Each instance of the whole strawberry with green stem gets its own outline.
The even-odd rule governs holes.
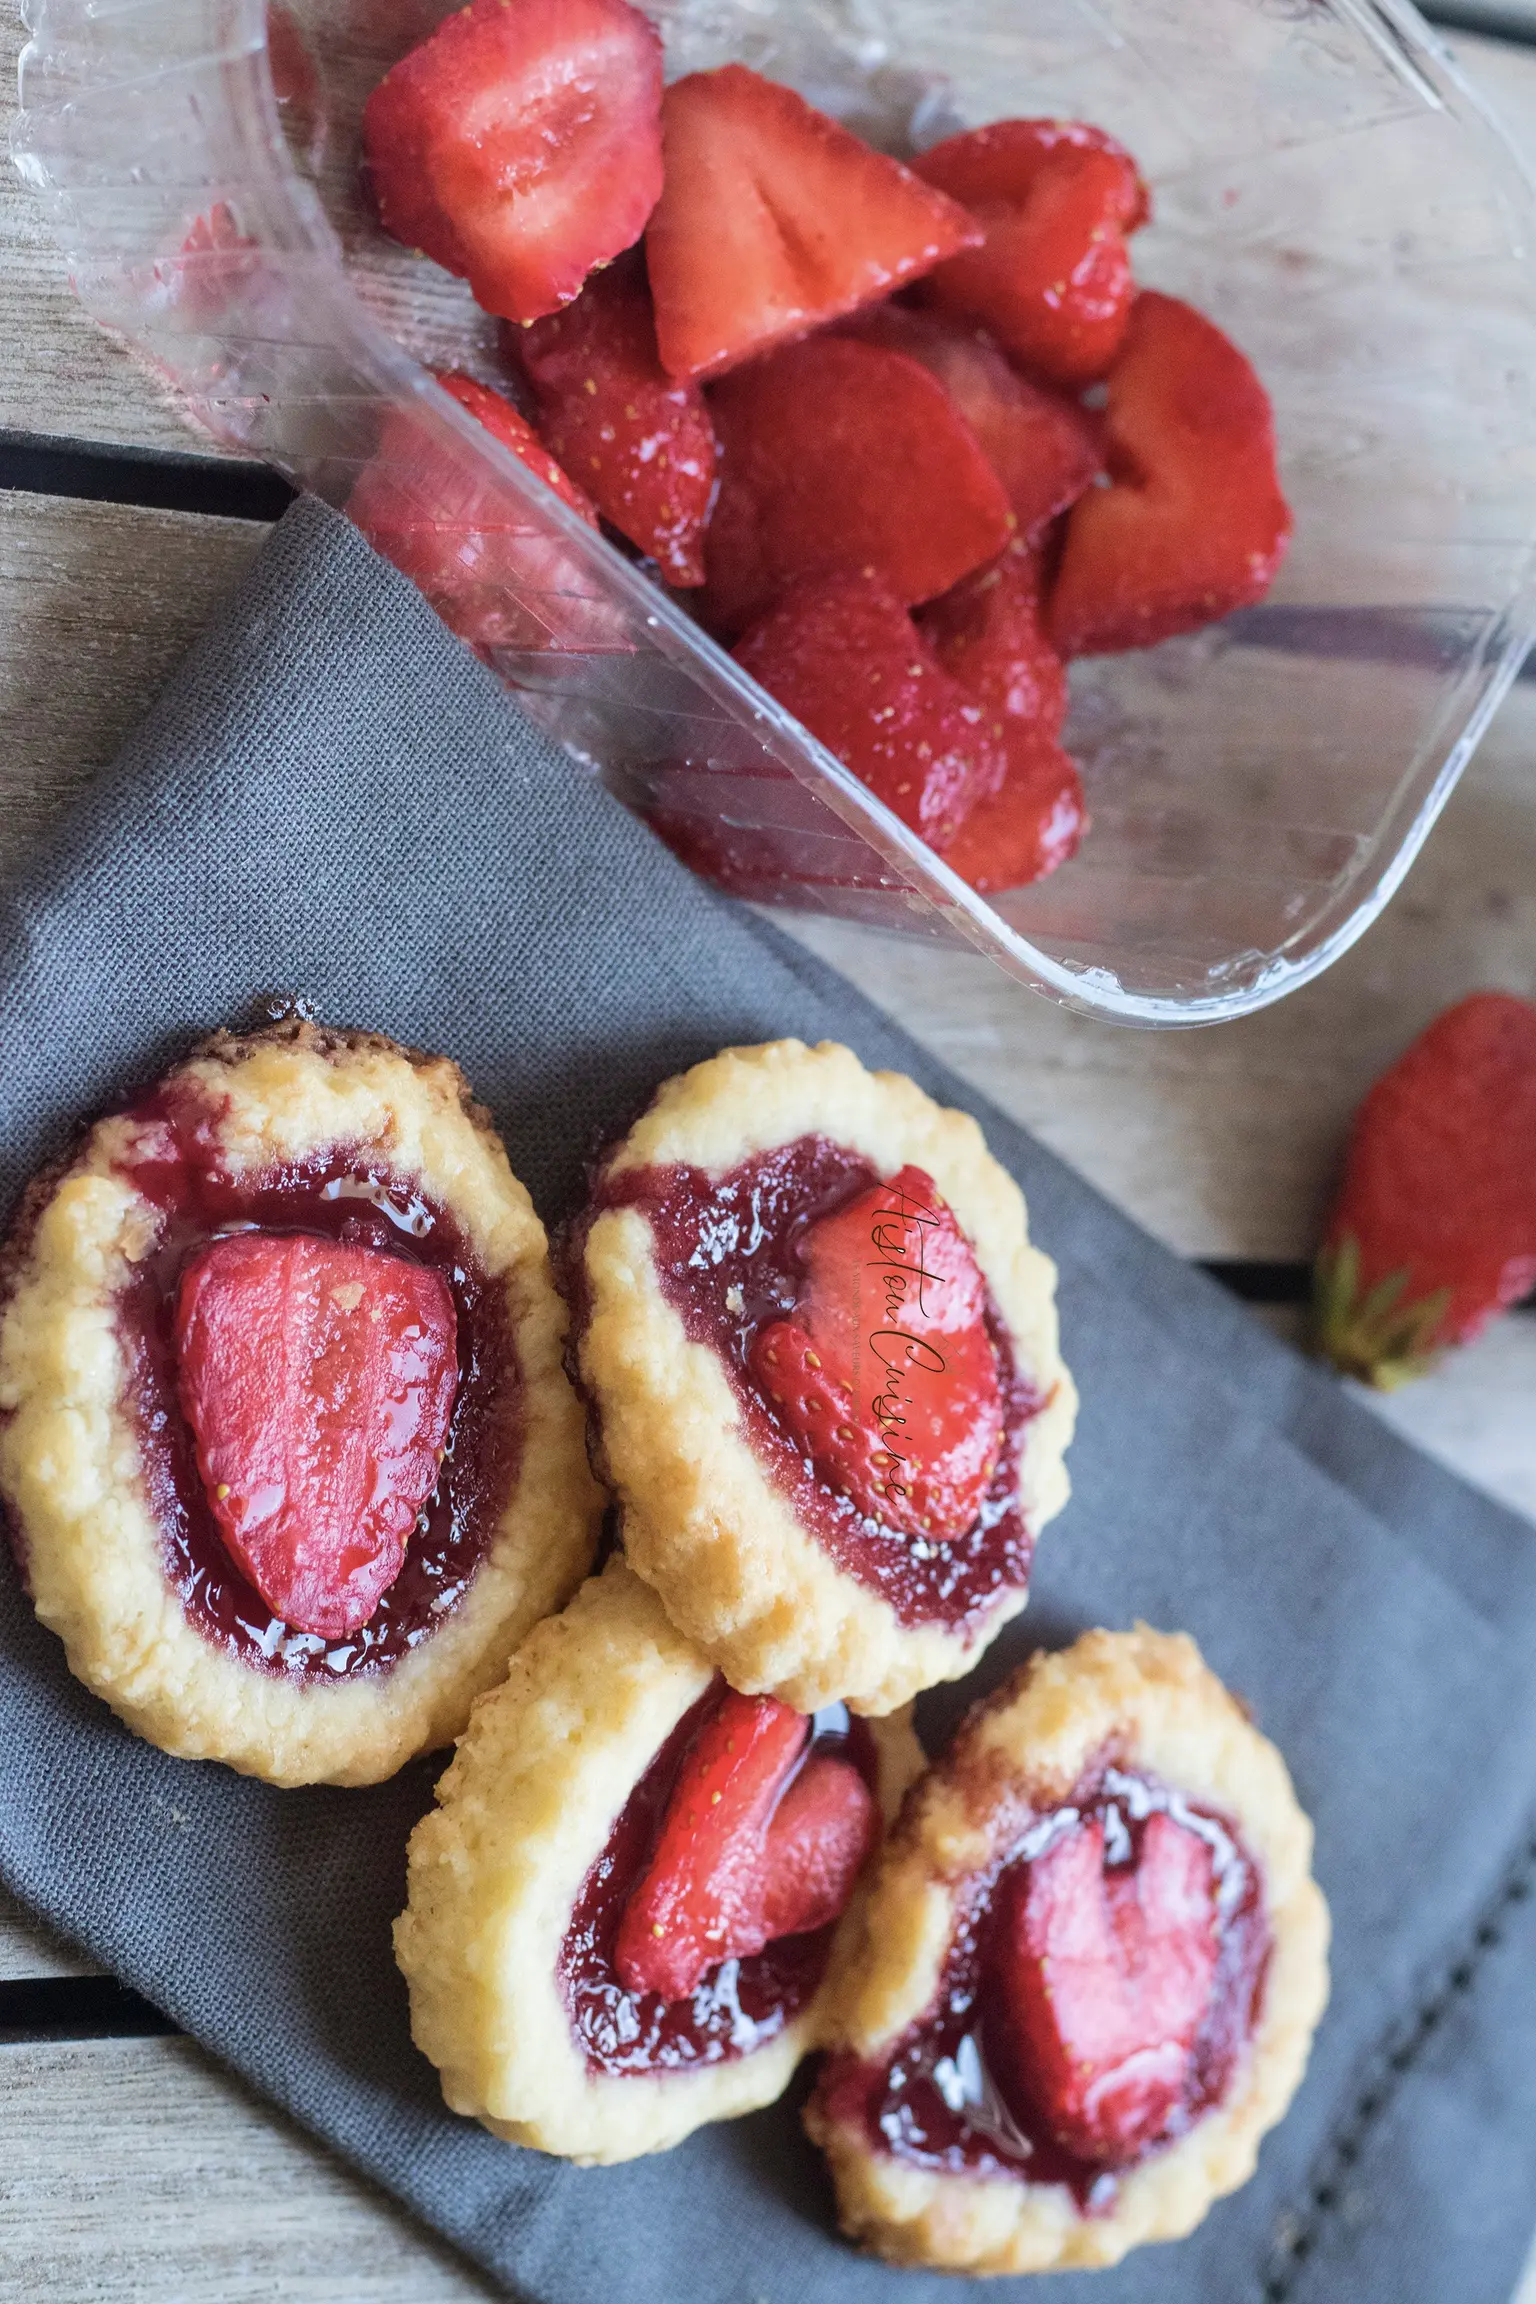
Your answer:
[[[1317,1349],[1343,1371],[1387,1390],[1424,1373],[1443,1349],[1472,1340],[1494,1315],[1536,1288],[1536,1004],[1503,992],[1474,993],[1439,1017],[1372,1088],[1355,1116],[1342,1184],[1315,1269],[1314,1336]]]

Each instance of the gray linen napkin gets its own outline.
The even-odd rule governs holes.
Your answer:
[[[404,583],[333,514],[300,504],[100,788],[14,890],[0,917],[0,1191],[7,1197],[85,1114],[269,991],[302,991],[320,1013],[454,1053],[493,1109],[546,1218],[569,1208],[587,1148],[668,1073],[731,1040],[833,1035],[974,1112],[1029,1194],[1034,1232],[1060,1263],[1064,1343],[1084,1395],[1071,1507],[1041,1543],[1035,1599],[977,1681],[1090,1623],[1187,1627],[1285,1751],[1318,1830],[1318,1867],[1336,1919],[1335,1994],[1304,2089],[1249,2185],[1182,2246],[1145,2251],[1091,2284],[1097,2304],[1505,2304],[1536,2218],[1536,1541],[1526,1526],[1412,1452],[940,1067],[835,977],[683,872],[651,836],[524,720]],[[860,2261],[832,2235],[826,2180],[787,2106],[699,2135],[670,2156],[585,2172],[503,2145],[442,2111],[433,2072],[413,2051],[389,1941],[409,1828],[430,1797],[430,1763],[374,1791],[280,1793],[137,1743],[70,1675],[7,1572],[0,1572],[0,1878],[522,2297],[544,2304],[938,2303],[954,2284]],[[991,2292],[1035,2296],[1083,2286],[1080,2274]],[[929,1701],[930,1726],[957,1711],[967,1691]]]

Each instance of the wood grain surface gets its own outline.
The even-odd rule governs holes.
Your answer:
[[[0,2048],[0,2294],[13,2304],[330,2304],[480,2304],[494,2292],[451,2253],[428,2240],[387,2201],[341,2168],[187,2041],[179,2038]]]
[[[1200,1257],[1295,1260],[1309,1254],[1350,1111],[1368,1081],[1445,1002],[1481,983],[1536,993],[1536,687],[1520,688],[1506,706],[1413,874],[1383,921],[1328,977],[1260,1018],[1192,1035],[1139,1035],[1071,1016],[1014,988],[982,962],[808,922],[794,932],[895,1011],[922,1040],[1174,1247]],[[88,2304],[365,2304],[437,2304],[490,2291],[182,2039],[0,2044],[0,2297]],[[0,874],[65,814],[71,795],[108,764],[124,734],[261,544],[260,525],[0,490]],[[78,310],[32,194],[0,164],[0,432],[209,453],[131,358]],[[1429,1381],[1380,1406],[1399,1429],[1536,1518],[1536,1316],[1513,1317]],[[1488,99],[1536,155],[1536,53],[1458,36],[1453,44]],[[0,1896],[0,1980],[66,1978],[91,1969]],[[23,35],[9,15],[0,27],[0,79],[11,79]],[[1535,2265],[1516,2304],[1536,2304]],[[1265,1315],[1293,1330],[1295,1313]]]

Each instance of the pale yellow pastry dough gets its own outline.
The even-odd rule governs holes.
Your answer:
[[[616,2075],[589,2070],[557,1981],[557,1960],[579,1892],[632,1791],[668,1735],[710,1685],[714,1668],[670,1623],[656,1596],[616,1558],[582,1588],[565,1612],[538,1625],[519,1648],[505,1683],[479,1700],[431,1811],[409,1843],[409,1902],[395,1929],[396,1955],[410,1987],[413,2037],[440,2072],[446,2102],[503,2138],[587,2163],[612,2163],[668,2148],[703,2124],[730,2118],[776,2100],[819,2033],[825,1990],[768,2044],[736,2059],[688,2070]],[[904,1716],[875,1723],[882,1809],[891,1816],[923,1758]]]
[[[374,1035],[326,1032],[297,1020],[245,1038],[220,1035],[175,1074],[206,1092],[217,1118],[220,1163],[232,1174],[255,1173],[344,1145],[381,1162],[452,1213],[489,1276],[504,1286],[522,1379],[523,1446],[515,1490],[468,1590],[431,1637],[391,1667],[329,1685],[253,1668],[213,1643],[188,1618],[164,1571],[160,1535],[144,1488],[135,1427],[124,1406],[125,1356],[113,1309],[116,1294],[156,1242],[162,1218],[119,1166],[150,1124],[117,1116],[97,1122],[73,1157],[36,1185],[17,1228],[0,1339],[0,1490],[14,1520],[38,1617],[62,1637],[71,1669],[141,1735],[179,1757],[216,1759],[280,1785],[378,1782],[415,1754],[449,1743],[465,1723],[473,1697],[500,1677],[519,1637],[571,1593],[592,1559],[602,1502],[586,1463],[581,1414],[562,1369],[564,1314],[550,1277],[545,1233],[494,1132],[451,1061],[417,1055]]]
[[[1192,1640],[1139,1628],[1133,1633],[1090,1632],[1063,1654],[1037,1656],[1006,1688],[971,1714],[946,1757],[916,1787],[886,1849],[864,1910],[863,1933],[840,1946],[831,2027],[839,2045],[870,2061],[883,2061],[934,2001],[965,1881],[1011,1848],[1032,1816],[1052,1812],[1107,1751],[1232,1820],[1262,1872],[1272,1947],[1257,2027],[1225,2097],[1174,2144],[1126,2173],[1109,2212],[1083,2215],[1068,2187],[928,2170],[873,2149],[862,2126],[832,2119],[814,2098],[805,2122],[832,2165],[843,2229],[892,2263],[979,2273],[1024,2273],[1115,2264],[1135,2245],[1187,2235],[1216,2200],[1252,2175],[1261,2137],[1282,2118],[1300,2082],[1327,1997],[1328,1908],[1310,1873],[1312,1835],[1281,1758],[1203,1662]]]
[[[894,1708],[931,1683],[961,1676],[1026,1597],[1009,1589],[986,1615],[959,1629],[937,1621],[906,1628],[886,1599],[841,1569],[800,1520],[751,1447],[725,1367],[709,1345],[691,1341],[660,1283],[650,1222],[635,1208],[612,1208],[597,1215],[584,1246],[589,1316],[579,1342],[580,1375],[597,1405],[606,1470],[626,1505],[625,1548],[632,1567],[657,1589],[674,1621],[746,1692],[769,1692],[804,1710],[838,1698],[870,1714]],[[1020,1505],[1032,1533],[1062,1508],[1069,1490],[1063,1459],[1075,1420],[1076,1392],[1058,1353],[1053,1263],[1028,1243],[1025,1202],[969,1116],[937,1106],[902,1074],[868,1072],[846,1047],[787,1041],[729,1050],[668,1082],[606,1163],[602,1174],[682,1162],[719,1176],[750,1157],[817,1133],[863,1156],[886,1178],[910,1162],[928,1172],[964,1230],[1010,1332],[1018,1361],[1045,1401],[1027,1427],[1021,1464]]]

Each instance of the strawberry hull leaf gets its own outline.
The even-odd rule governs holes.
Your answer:
[[[1417,1300],[1405,1299],[1410,1277],[1404,1268],[1388,1274],[1361,1297],[1359,1290],[1360,1255],[1358,1240],[1347,1234],[1333,1250],[1320,1253],[1315,1267],[1311,1333],[1313,1349],[1341,1371],[1386,1392],[1428,1373],[1440,1358],[1445,1340],[1441,1334],[1451,1303],[1451,1290],[1445,1287]]]

